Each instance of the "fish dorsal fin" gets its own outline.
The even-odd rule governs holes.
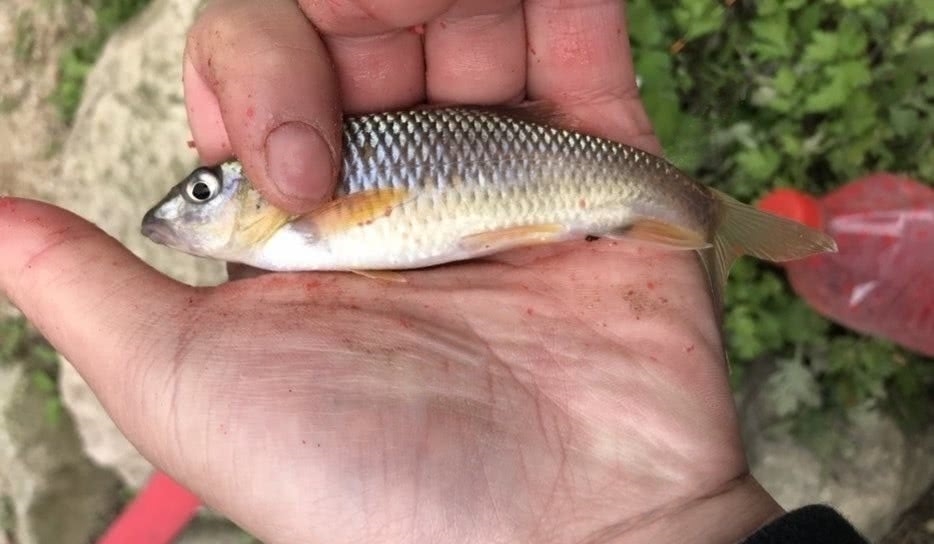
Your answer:
[[[573,130],[579,126],[580,122],[574,117],[558,108],[554,103],[542,100],[528,101],[517,104],[471,105],[448,103],[437,103],[418,106],[414,109],[426,111],[453,109],[468,110],[486,112],[518,121]]]
[[[383,188],[358,192],[335,199],[308,213],[293,220],[292,227],[300,232],[317,237],[325,237],[351,228],[363,226],[381,218],[390,216],[397,207],[410,199],[410,194],[406,189],[396,188]]]
[[[521,121],[542,125],[571,129],[577,128],[580,123],[576,118],[561,110],[553,103],[542,100],[525,102],[514,105],[504,105],[486,106],[485,109],[499,115]]]

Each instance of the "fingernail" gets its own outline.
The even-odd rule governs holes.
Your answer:
[[[326,193],[331,186],[332,162],[330,149],[319,132],[308,124],[296,121],[283,124],[270,133],[266,141],[267,174],[271,180],[285,196],[305,201],[320,201],[326,198]]]

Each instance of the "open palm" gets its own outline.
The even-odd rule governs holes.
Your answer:
[[[266,542],[483,542],[736,541],[782,511],[748,474],[711,301],[696,255],[606,240],[531,248],[478,261],[404,273],[407,283],[384,282],[343,273],[251,274],[212,289],[193,289],[158,274],[88,222],[48,205],[8,198],[0,200],[0,287],[77,367],[125,434],[149,460]],[[225,0],[208,9],[192,31],[186,68],[186,91],[196,142],[208,162],[235,150],[259,189],[278,205],[296,212],[311,206],[333,186],[333,174],[319,167],[316,181],[304,170],[327,162],[339,135],[334,105],[338,86],[347,111],[372,110],[429,100],[489,103],[524,97],[554,101],[589,131],[658,152],[637,96],[619,2],[393,2],[305,2],[277,1]],[[327,144],[313,153],[298,135],[279,142],[295,161],[277,160],[262,143],[291,114]],[[465,26],[486,38],[457,44],[457,29]],[[431,43],[420,62],[405,62],[406,50]],[[272,183],[305,178],[304,195]],[[430,18],[424,38],[399,29]],[[374,71],[374,61],[391,57],[398,71]],[[522,31],[518,53],[512,47],[516,23]],[[323,43],[339,70],[332,74]]]
[[[175,414],[207,414],[195,423],[173,422],[203,428],[204,438],[181,452],[183,458],[203,457],[206,462],[185,478],[208,477],[253,495],[212,486],[209,497],[255,528],[277,519],[312,541],[357,542],[366,534],[375,542],[581,542],[646,530],[655,516],[665,516],[741,484],[746,470],[731,398],[703,280],[693,256],[597,242],[513,253],[505,260],[410,273],[406,284],[384,284],[345,275],[272,275],[237,281],[200,298],[186,328],[217,331],[190,337],[180,380],[199,384]]]
[[[778,510],[747,473],[715,324],[694,255],[600,241],[518,251],[496,260],[406,273],[407,283],[386,283],[346,274],[266,274],[202,290],[174,283],[138,261],[113,240],[79,218],[42,204],[6,198],[0,202],[0,279],[6,292],[81,371],[116,422],[146,457],[266,542],[544,542],[661,541],[711,525],[693,541],[732,541],[747,533]],[[718,513],[725,509],[740,523],[724,523]]]

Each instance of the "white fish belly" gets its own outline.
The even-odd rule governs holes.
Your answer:
[[[494,197],[482,190],[424,194],[401,205],[386,217],[379,217],[368,223],[353,226],[319,239],[307,236],[287,225],[269,239],[262,249],[253,256],[253,265],[264,269],[284,271],[311,270],[372,270],[411,269],[479,257],[523,245],[518,241],[509,246],[507,238],[502,244],[486,247],[465,243],[465,239],[473,235],[536,225],[558,225],[564,228],[551,241],[579,239],[589,235],[600,235],[625,225],[631,220],[632,214],[628,207],[607,204],[603,194],[580,195],[570,189],[542,194],[497,189]]]

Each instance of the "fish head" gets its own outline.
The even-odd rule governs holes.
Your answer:
[[[246,182],[238,163],[231,161],[212,166],[200,167],[191,172],[186,178],[173,187],[163,199],[146,213],[142,221],[141,230],[143,235],[155,242],[192,255],[216,258],[227,258],[243,250],[237,247],[235,234],[242,205],[242,187]]]

